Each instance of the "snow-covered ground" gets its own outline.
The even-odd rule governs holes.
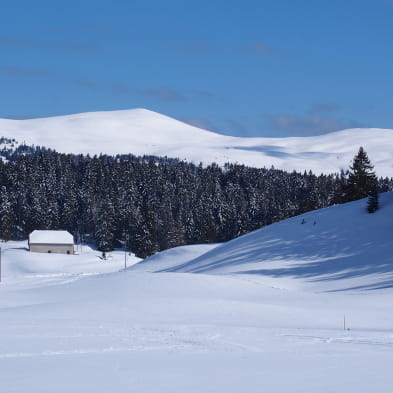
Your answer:
[[[27,251],[25,242],[1,243],[3,275],[0,287],[0,368],[1,392],[86,392],[191,393],[330,392],[391,392],[391,365],[393,361],[392,239],[393,193],[386,193],[381,198],[382,209],[373,215],[363,213],[364,201],[322,210],[276,224],[222,245],[196,245],[168,250],[139,263],[137,257],[127,256],[128,269],[124,271],[124,253],[116,250],[106,262],[100,259],[100,253],[85,247],[79,255],[32,254]],[[343,329],[345,313],[347,329]],[[355,285],[358,278],[363,286]]]
[[[306,171],[311,170],[316,173],[329,173],[338,172],[342,169],[347,170],[360,146],[364,147],[374,165],[378,175],[391,177],[393,173],[393,153],[391,149],[393,142],[393,130],[383,129],[351,129],[313,137],[271,138],[245,138],[225,136],[194,127],[171,118],[145,109],[86,113],[48,118],[24,120],[16,120],[0,119],[0,136],[14,138],[20,143],[24,142],[29,145],[44,146],[64,153],[115,154],[125,154],[166,156],[194,162],[198,164],[215,162],[221,165],[227,162],[238,163],[256,167],[275,167],[279,169]]]
[[[380,210],[373,214],[369,214],[366,209],[367,203],[366,199],[310,212],[260,229],[218,246],[216,246],[199,256],[185,258],[183,263],[178,262],[166,267],[159,258],[167,259],[165,253],[153,257],[136,266],[139,270],[147,268],[151,271],[183,272],[213,274],[245,274],[253,276],[264,276],[275,277],[277,281],[296,278],[300,280],[303,286],[314,291],[346,291],[354,289],[378,289],[393,286],[393,219],[393,192],[380,194]],[[180,248],[166,251],[173,254],[181,252]]]

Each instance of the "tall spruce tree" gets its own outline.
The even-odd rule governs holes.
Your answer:
[[[352,166],[350,167],[350,171],[348,179],[347,194],[347,201],[352,201],[371,196],[377,194],[377,189],[378,183],[377,178],[373,169],[374,168],[369,159],[366,152],[364,150],[361,146],[358,153],[354,158]]]
[[[115,238],[114,234],[115,230],[115,214],[112,202],[107,195],[103,201],[101,205],[98,209],[97,219],[96,226],[95,235],[97,247],[99,250],[104,252],[113,250],[115,243]]]

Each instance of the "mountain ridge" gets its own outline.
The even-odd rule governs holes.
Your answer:
[[[227,163],[236,163],[256,167],[273,167],[289,171],[312,171],[316,173],[332,173],[348,169],[359,147],[363,146],[375,167],[378,176],[391,177],[393,173],[393,153],[389,150],[393,143],[393,130],[372,128],[364,129],[347,129],[317,136],[276,138],[254,137],[238,137],[223,135],[196,127],[164,115],[142,108],[125,110],[92,112],[42,118],[18,120],[0,119],[0,136],[16,139],[20,143],[50,148],[62,153],[89,154],[106,154],[110,155],[123,154],[166,156],[199,164],[201,162],[206,165],[214,162],[221,166]]]

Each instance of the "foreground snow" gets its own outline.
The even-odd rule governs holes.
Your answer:
[[[85,247],[79,255],[31,254],[26,249],[26,243],[14,242],[2,244],[3,258],[3,280],[0,286],[0,364],[1,392],[86,392],[191,393],[330,392],[391,392],[391,366],[393,359],[393,306],[391,288],[367,291],[357,289],[335,292],[322,292],[308,283],[305,277],[286,275],[273,278],[271,273],[241,274],[239,270],[230,272],[236,261],[243,263],[247,257],[256,268],[256,239],[268,239],[262,230],[246,236],[224,245],[197,245],[169,250],[142,262],[131,256],[126,260],[131,267],[124,271],[124,253],[115,251],[107,261],[99,259],[100,253]],[[152,272],[206,267],[207,260],[214,267],[213,254],[224,271],[210,270],[213,274],[178,272]],[[312,231],[288,220],[286,230],[271,225],[271,237],[291,237],[292,230]],[[307,265],[294,241],[293,259],[298,258],[305,270]],[[332,222],[328,225],[321,211],[318,223],[329,233]],[[345,206],[353,213],[348,213],[354,220],[357,203]],[[278,249],[271,248],[271,262],[278,259]],[[282,249],[282,255],[289,255],[289,240]],[[344,232],[336,234],[338,238],[353,238]],[[388,239],[391,232],[380,232],[381,239]],[[353,253],[354,240],[348,244],[348,253]],[[344,313],[350,330],[343,330]],[[334,246],[336,241],[329,235],[326,239]],[[221,257],[228,257],[226,269]],[[250,239],[255,239],[254,248],[250,248]],[[388,198],[385,194],[383,203],[388,207]],[[382,222],[382,215],[375,215],[375,219]],[[392,249],[388,244],[385,256]],[[311,272],[315,261],[310,261]]]
[[[48,147],[66,153],[101,154],[125,154],[166,156],[206,164],[213,162],[223,165],[228,162],[244,164],[249,166],[270,168],[272,165],[279,169],[329,173],[338,172],[342,169],[347,170],[360,146],[364,147],[373,163],[379,176],[392,176],[392,168],[393,154],[390,148],[393,144],[393,130],[381,129],[351,129],[313,137],[273,138],[244,138],[225,136],[197,128],[160,114],[143,109],[119,111],[86,113],[48,118],[25,120],[14,120],[0,119],[0,136],[15,138],[18,142]]]
[[[393,343],[391,293],[372,293],[367,296],[315,295],[275,288],[233,278],[186,274],[154,274],[125,272],[87,278],[67,284],[46,286],[32,290],[2,289],[2,298],[9,299],[1,311],[1,326],[0,374],[3,392],[68,392],[72,391],[117,392],[262,392],[336,392],[344,388],[346,392],[391,392],[391,351]],[[345,311],[351,331],[343,331],[340,325]]]

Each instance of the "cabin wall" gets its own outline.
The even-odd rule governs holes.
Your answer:
[[[56,244],[30,244],[28,249],[32,252],[49,253],[74,254],[74,246],[65,244],[66,245]]]

